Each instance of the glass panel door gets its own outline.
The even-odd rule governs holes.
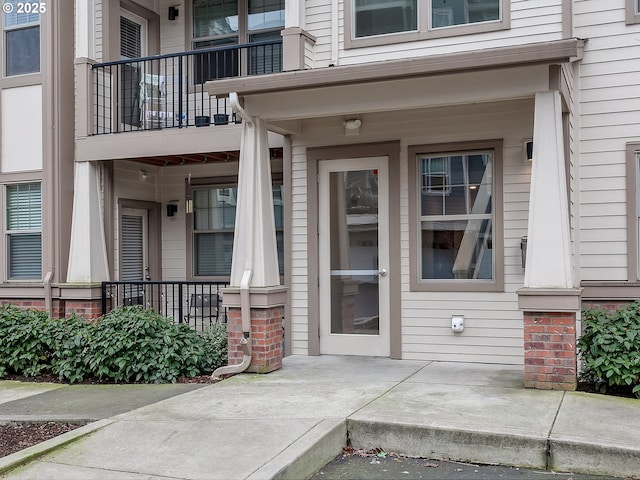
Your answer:
[[[360,355],[389,355],[388,322],[388,279],[386,275],[388,266],[387,191],[386,157],[321,162],[320,168],[320,271],[321,353]]]

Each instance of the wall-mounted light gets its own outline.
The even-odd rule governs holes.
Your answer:
[[[178,6],[169,6],[168,11],[168,20],[170,21],[174,21],[179,15],[179,9],[176,7]]]
[[[176,214],[178,209],[177,202],[175,203],[171,203],[167,204],[167,217],[172,217]]]
[[[139,172],[139,180],[142,182],[146,182],[150,177],[149,173],[146,170],[142,169]]]
[[[525,139],[523,142],[523,146],[525,161],[529,163],[533,161],[533,140],[529,138],[530,139]]]
[[[343,121],[343,125],[345,130],[345,135],[357,135],[360,133],[360,129],[362,122],[358,117],[353,119],[347,119]]]

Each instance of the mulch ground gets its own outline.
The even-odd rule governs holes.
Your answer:
[[[53,422],[39,422],[35,423],[12,423],[0,425],[0,457],[6,456],[62,434],[75,429],[81,426],[80,424]]]

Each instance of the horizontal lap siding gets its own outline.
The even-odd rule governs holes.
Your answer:
[[[640,119],[637,114],[640,104],[638,93],[640,49],[637,39],[640,34],[640,25],[625,25],[625,0],[611,0],[604,2],[574,1],[575,36],[588,39],[579,72],[580,100],[580,172],[579,176],[580,200],[580,280],[627,280],[627,218],[626,166],[625,147],[627,142],[640,140]]]
[[[292,175],[293,215],[292,244],[292,305],[293,353],[306,354],[309,335],[307,324],[309,290],[307,274],[307,163],[305,151],[308,146],[333,145],[350,140],[355,143],[366,143],[385,140],[401,140],[400,187],[399,193],[401,212],[400,222],[401,262],[401,310],[402,334],[402,357],[407,359],[523,364],[522,315],[518,310],[516,290],[522,287],[524,272],[521,265],[520,240],[527,230],[530,166],[524,159],[522,139],[530,136],[533,122],[533,101],[515,101],[507,103],[474,107],[474,115],[465,115],[464,108],[432,110],[428,112],[388,112],[383,115],[364,115],[361,136],[346,140],[341,129],[335,129],[333,120],[306,121],[304,130],[308,134],[294,139]],[[409,250],[408,175],[407,149],[410,145],[497,138],[504,138],[504,158],[503,175],[504,205],[505,291],[496,293],[476,292],[411,292],[409,264],[416,261]],[[451,314],[465,314],[465,332],[456,336],[450,331]]]
[[[562,0],[514,0],[510,1],[511,15],[511,24],[509,29],[499,31],[432,39],[365,48],[344,49],[344,0],[338,1],[338,63],[344,65],[411,57],[451,53],[558,40],[562,38]],[[324,0],[311,0],[306,3],[305,29],[316,37],[316,67],[325,67],[337,60],[331,58],[332,32],[332,21],[331,2]]]

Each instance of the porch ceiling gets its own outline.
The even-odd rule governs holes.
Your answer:
[[[240,154],[239,150],[229,150],[227,151],[173,155],[153,156],[133,158],[129,159],[136,162],[161,167],[179,165],[208,164],[219,162],[238,161]],[[271,158],[282,158],[282,147],[270,148]]]

